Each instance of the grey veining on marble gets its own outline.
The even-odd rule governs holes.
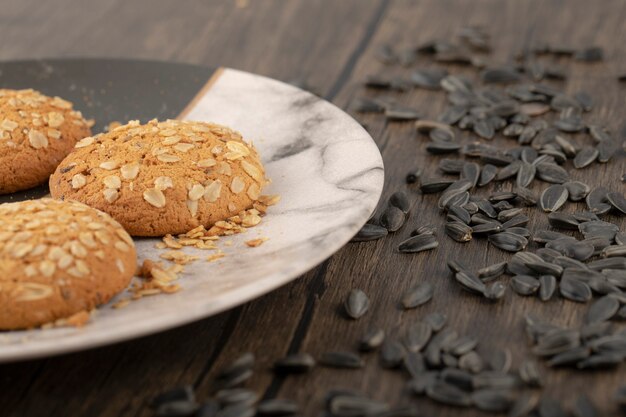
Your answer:
[[[148,297],[133,302],[123,309],[113,309],[108,305],[101,307],[87,326],[81,329],[66,328],[0,333],[0,362],[48,355],[92,347],[145,335],[203,318],[258,297],[296,278],[329,257],[348,241],[367,220],[376,206],[382,190],[384,173],[380,153],[367,132],[353,119],[333,105],[307,92],[271,79],[231,69],[224,69],[219,77],[191,111],[185,115],[187,119],[210,121],[227,125],[239,131],[259,149],[272,183],[263,193],[282,195],[280,203],[272,207],[260,225],[243,234],[221,239],[218,244],[226,254],[224,258],[212,263],[202,261],[213,252],[187,248],[186,252],[200,256],[203,260],[187,265],[179,283],[184,289],[176,294]],[[140,262],[146,258],[156,259],[161,251],[154,249],[155,239],[137,240]],[[267,237],[268,241],[256,248],[247,248],[243,242],[260,236]]]

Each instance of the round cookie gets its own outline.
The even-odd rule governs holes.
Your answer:
[[[254,147],[244,142],[240,134],[226,127],[209,123],[171,120],[160,122],[153,120],[144,125],[133,121],[110,132],[81,140],[74,151],[60,165],[50,179],[50,188],[53,198],[77,200],[108,213],[133,236],[158,236],[184,233],[200,225],[207,227],[251,207],[258,198],[266,182],[264,169]]]
[[[77,141],[91,134],[87,121],[82,117],[80,112],[72,110],[72,103],[57,97],[52,98],[33,90],[16,90],[0,89],[0,195],[27,189],[45,183],[57,166],[73,148]]]
[[[119,224],[106,214],[77,202],[63,202],[50,199],[41,199],[0,205],[0,330],[27,328],[37,326],[93,308],[110,300],[114,295],[127,287],[136,269],[136,250],[132,240]]]

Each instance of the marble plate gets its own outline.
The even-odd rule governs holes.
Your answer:
[[[113,302],[100,308],[88,325],[81,329],[63,328],[9,332],[0,332],[0,363],[59,354],[117,342],[161,331],[212,315],[248,301],[291,281],[329,257],[349,240],[367,220],[375,208],[382,190],[384,173],[381,156],[371,137],[355,120],[333,105],[307,92],[275,80],[228,68],[211,69],[192,65],[143,61],[86,59],[82,60],[43,60],[0,63],[0,88],[33,88],[70,99],[88,117],[98,121],[93,131],[99,131],[111,121],[162,119],[175,117],[216,122],[236,128],[259,148],[272,183],[266,192],[281,194],[282,202],[270,209],[262,224],[244,234],[219,241],[227,257],[212,263],[199,261],[188,266],[179,282],[184,289],[179,293],[142,298],[121,309],[110,308]],[[136,240],[140,259],[158,257],[154,239]],[[0,203],[47,195],[47,188],[43,187],[28,192],[0,197]],[[269,237],[261,247],[249,248],[242,242],[258,236]],[[185,249],[206,259],[210,252]]]

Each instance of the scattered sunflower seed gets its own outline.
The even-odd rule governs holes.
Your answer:
[[[388,235],[388,230],[384,227],[373,224],[366,223],[361,229],[351,240],[351,242],[360,242],[376,240]]]
[[[402,242],[399,246],[398,250],[403,253],[415,253],[430,250],[438,247],[438,242],[436,238],[433,234],[425,233],[424,233],[411,237]]]
[[[338,368],[360,368],[364,366],[363,360],[356,354],[351,352],[337,351],[331,352],[326,352],[321,355],[319,359],[319,363],[324,366]]]
[[[402,304],[405,309],[411,309],[429,302],[433,295],[433,288],[431,284],[424,282],[412,288],[403,296],[402,300]]]
[[[368,311],[370,302],[368,297],[362,290],[358,289],[353,289],[350,293],[348,297],[345,302],[344,307],[346,312],[349,317],[353,319],[357,319],[361,317]]]

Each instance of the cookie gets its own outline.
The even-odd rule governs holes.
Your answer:
[[[127,287],[136,269],[136,250],[132,240],[119,224],[106,214],[77,202],[63,202],[50,199],[43,199],[0,205],[0,330],[8,330],[34,327],[93,308],[108,301],[117,293]]]
[[[250,208],[259,197],[262,188],[266,183],[264,169],[255,148],[244,141],[240,134],[226,127],[208,123],[170,120],[163,122],[153,120],[144,125],[134,122],[116,128],[110,132],[83,139],[76,145],[76,149],[59,166],[50,179],[50,188],[53,198],[77,200],[108,213],[133,236],[159,236],[184,233],[200,225],[207,227]]]
[[[52,98],[33,90],[16,90],[0,89],[0,195],[27,189],[45,183],[58,165],[73,148],[78,140],[91,135],[88,123],[82,116],[80,112],[72,110],[72,103],[57,97]]]

